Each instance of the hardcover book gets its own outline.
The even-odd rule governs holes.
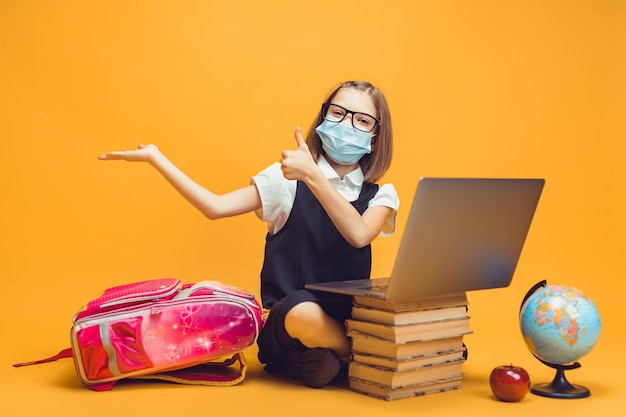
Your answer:
[[[415,341],[425,341],[437,339],[441,339],[464,335],[472,333],[469,323],[469,316],[461,317],[463,318],[397,326],[385,324],[368,322],[351,319],[345,321],[345,323],[348,334],[353,331],[364,333],[397,343],[403,343]]]
[[[418,369],[457,361],[463,359],[465,354],[465,348],[458,349],[446,352],[436,353],[416,357],[401,359],[390,358],[382,356],[367,354],[353,353],[352,360],[363,364],[386,368],[396,371],[402,371]]]
[[[425,341],[408,342],[400,344],[356,331],[353,331],[347,334],[351,337],[352,345],[352,352],[357,353],[383,356],[389,358],[400,359],[398,360],[447,352],[453,350],[462,349],[464,345],[463,340],[463,336],[457,336],[448,338]]]
[[[461,374],[449,379],[435,382],[416,385],[412,385],[396,388],[392,388],[388,386],[374,383],[367,381],[354,378],[349,380],[349,388],[354,391],[387,401],[401,399],[409,397],[418,396],[460,389],[462,380]]]
[[[391,388],[397,388],[437,382],[459,377],[462,373],[462,366],[465,361],[462,359],[456,361],[413,370],[401,371],[395,371],[385,368],[372,366],[356,362],[350,362],[348,373],[349,378],[359,379]]]
[[[394,325],[416,324],[420,323],[454,319],[464,317],[467,313],[467,307],[462,305],[453,307],[411,311],[396,312],[368,307],[353,306],[352,311],[352,319],[356,320],[373,322]]]

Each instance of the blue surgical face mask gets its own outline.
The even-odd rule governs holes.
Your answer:
[[[371,140],[374,135],[370,132],[364,132],[354,129],[349,123],[338,123],[325,120],[315,130],[320,137],[322,142],[322,148],[331,159],[336,162],[343,165],[350,165],[356,163],[365,155],[371,153]]]

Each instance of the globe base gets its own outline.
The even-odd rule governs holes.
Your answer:
[[[569,399],[585,398],[590,396],[590,390],[583,386],[571,384],[566,378],[564,373],[565,369],[571,369],[571,367],[551,365],[558,370],[557,371],[554,379],[551,383],[536,384],[532,386],[530,392],[536,395],[552,398]]]

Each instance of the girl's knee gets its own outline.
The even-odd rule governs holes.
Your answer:
[[[318,332],[323,325],[325,320],[325,314],[322,308],[317,303],[311,302],[303,302],[293,307],[285,316],[285,328],[290,336],[298,339],[309,334]]]

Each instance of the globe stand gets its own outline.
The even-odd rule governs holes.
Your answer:
[[[551,364],[538,358],[536,358],[546,365],[555,369],[556,369],[556,375],[552,382],[548,383],[535,384],[531,388],[531,393],[544,397],[566,399],[573,399],[589,397],[590,395],[590,390],[583,386],[570,384],[565,375],[565,370],[569,370],[578,368],[581,366],[577,361],[570,365],[561,365]]]

